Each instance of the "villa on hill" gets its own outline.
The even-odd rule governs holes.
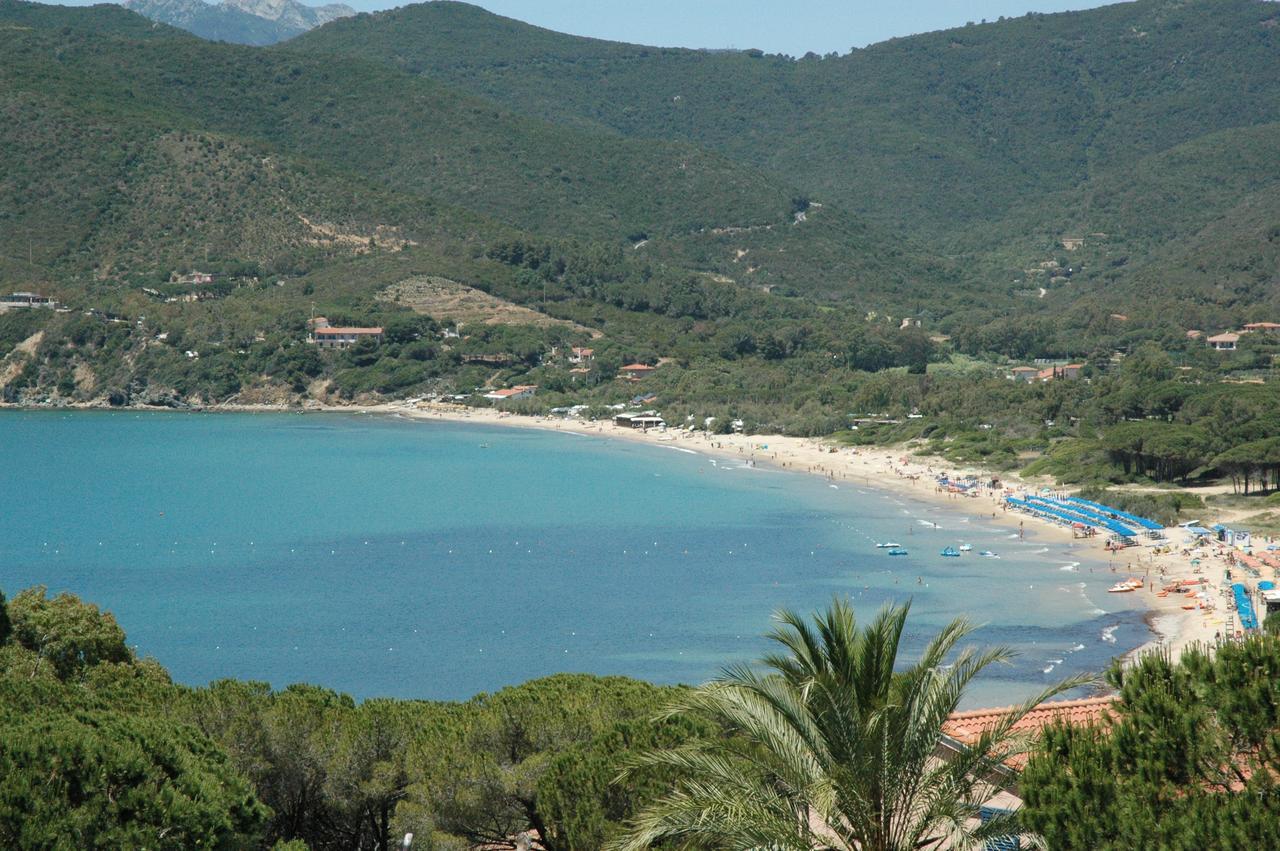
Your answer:
[[[638,363],[634,363],[622,367],[620,371],[620,377],[635,381],[643,379],[654,372],[656,368],[645,364]]]
[[[1227,332],[1208,337],[1205,342],[1217,351],[1232,351],[1236,350],[1240,337],[1239,333]]]
[[[50,297],[35,292],[15,292],[8,295],[0,296],[0,312],[10,309],[35,308],[42,308],[56,310],[60,309],[61,305]]]
[[[308,340],[319,348],[338,349],[346,349],[365,339],[371,339],[379,343],[383,340],[383,327],[339,327],[331,326],[325,317],[317,317],[307,322],[312,330]]]
[[[1083,376],[1084,363],[1072,363],[1064,365],[1041,368],[1026,366],[1021,366],[1013,368],[1009,377],[1013,380],[1026,383],[1045,382],[1051,381],[1056,379],[1075,380]]]

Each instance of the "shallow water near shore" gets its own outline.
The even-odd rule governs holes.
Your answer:
[[[562,670],[626,675],[663,683],[697,683],[766,651],[770,614],[782,605],[809,612],[846,593],[865,619],[887,600],[914,600],[906,651],[913,654],[947,620],[961,614],[982,625],[975,641],[1015,646],[1018,660],[987,672],[966,700],[969,706],[1012,703],[1071,673],[1102,670],[1110,659],[1151,638],[1135,599],[1105,593],[1116,577],[1082,547],[1029,533],[1026,541],[990,520],[990,502],[933,505],[858,484],[746,465],[685,450],[547,431],[340,414],[207,414],[41,411],[0,413],[0,587],[9,595],[34,583],[71,591],[113,612],[141,654],[154,656],[181,682],[199,685],[223,676],[268,681],[277,687],[305,680],[356,695],[457,699]],[[875,542],[902,542],[910,555],[893,558]],[[942,547],[972,544],[963,558],[941,558]]]

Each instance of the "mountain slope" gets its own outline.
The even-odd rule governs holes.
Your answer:
[[[785,57],[648,48],[555,34],[454,2],[422,4],[336,22],[292,42],[289,49],[365,56],[406,71],[449,81],[531,115],[574,126],[606,127],[623,135],[685,140],[759,166],[853,211],[920,232],[949,233],[1018,208],[1030,195],[1079,186],[1100,169],[1111,168],[1210,132],[1280,120],[1280,104],[1271,82],[1280,75],[1280,9],[1256,0],[1140,0],[1080,13],[1039,15],[889,41],[837,58],[791,60]]]
[[[867,227],[831,205],[806,212],[787,183],[686,143],[619,138],[616,134],[568,129],[516,115],[489,102],[367,62],[207,43],[164,29],[181,49],[164,39],[112,38],[81,29],[45,28],[0,30],[0,46],[8,60],[0,69],[0,89],[10,101],[11,196],[0,212],[11,220],[2,252],[11,258],[25,256],[23,233],[39,227],[47,236],[41,244],[83,272],[97,266],[84,244],[83,225],[101,220],[120,192],[140,200],[148,196],[118,182],[138,180],[137,158],[174,150],[160,131],[176,131],[178,139],[220,140],[305,165],[309,161],[352,183],[422,203],[460,208],[504,226],[551,238],[573,237],[631,246],[642,256],[733,278],[744,284],[861,298],[882,309],[900,303],[900,290],[922,295],[936,282],[935,267],[895,239]],[[211,227],[238,207],[233,195],[224,195],[203,218]],[[396,225],[385,216],[363,222],[368,227]],[[50,202],[41,201],[38,186],[53,185]],[[156,207],[149,221],[164,222],[171,215]],[[151,239],[174,234],[167,226],[147,233]],[[36,20],[25,4],[7,4],[19,13]],[[182,175],[169,188],[181,196]],[[68,152],[62,140],[79,140]],[[181,171],[181,156],[168,162]]]
[[[204,39],[250,45],[267,45],[286,40],[330,21],[356,14],[354,10],[344,4],[334,4],[318,7],[307,6],[293,0],[223,0],[215,5],[200,0],[125,0],[123,5],[130,10],[152,20],[188,31]]]

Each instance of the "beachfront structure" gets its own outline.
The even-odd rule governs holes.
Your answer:
[[[338,327],[328,326],[326,321],[325,327],[314,327],[309,340],[320,348],[333,349],[346,349],[366,339],[371,339],[379,344],[383,338],[383,327]]]
[[[614,423],[619,426],[636,429],[661,428],[665,427],[665,421],[653,411],[647,411],[640,413],[621,413],[614,416]]]
[[[1206,340],[1207,344],[1217,351],[1235,351],[1241,335],[1232,332],[1228,332],[1208,337]]]
[[[536,395],[537,385],[519,385],[513,387],[493,391],[484,395],[484,398],[496,402],[500,402],[515,401],[534,397]]]
[[[0,308],[38,308],[55,309],[60,306],[56,301],[49,297],[33,292],[15,292],[8,295],[0,296]]]

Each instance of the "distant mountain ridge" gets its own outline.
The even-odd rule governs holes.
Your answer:
[[[264,46],[286,40],[331,21],[355,15],[355,10],[345,4],[330,4],[316,7],[308,6],[294,0],[225,0],[215,5],[200,0],[124,0],[125,7],[152,20],[186,30],[205,39],[257,46]]]

